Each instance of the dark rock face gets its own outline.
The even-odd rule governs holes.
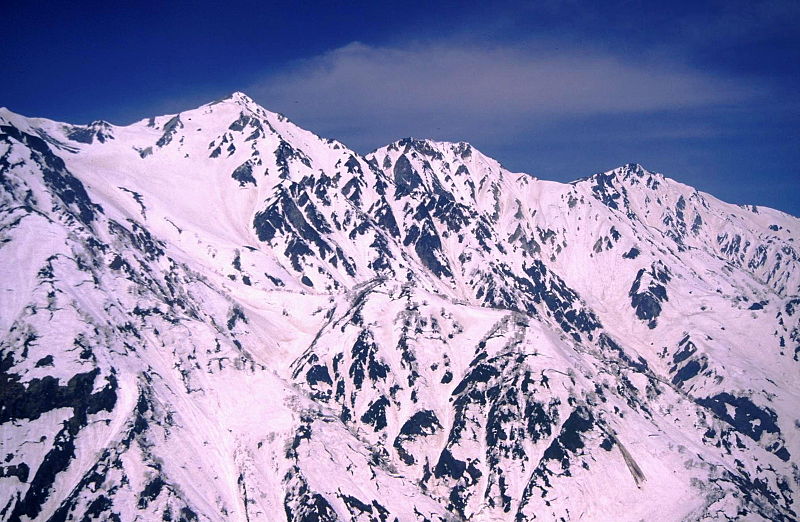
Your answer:
[[[653,265],[650,270],[642,269],[638,272],[629,292],[631,304],[638,318],[647,323],[648,327],[652,329],[656,327],[658,318],[662,309],[662,303],[668,300],[666,285],[671,279],[669,271],[660,265]]]
[[[63,160],[54,154],[47,143],[39,137],[24,133],[14,127],[0,125],[0,141],[11,144],[13,140],[23,144],[31,151],[34,160],[41,171],[45,183],[53,195],[66,205],[83,224],[88,225],[95,219],[97,213],[103,211],[101,207],[92,202],[82,183],[67,170]]]
[[[623,253],[623,258],[628,259],[635,259],[640,253],[640,252],[637,248],[633,247],[629,250],[629,251],[624,254]]]
[[[95,369],[90,372],[74,375],[65,386],[60,386],[58,380],[50,376],[29,381],[26,385],[19,382],[19,377],[12,374],[0,374],[0,401],[4,406],[0,414],[0,424],[13,420],[25,419],[32,420],[39,418],[41,414],[57,408],[71,407],[87,414],[95,413],[103,409],[110,411],[113,407],[116,399],[116,379],[111,375],[107,387],[97,394],[91,394],[99,370]]]
[[[698,404],[710,409],[724,421],[729,424],[737,431],[758,442],[764,433],[780,435],[780,431],[776,423],[778,417],[771,409],[758,407],[745,397],[737,397],[727,393],[720,393],[715,396],[695,400]],[[769,449],[784,461],[788,461],[791,456],[781,441],[776,441]]]
[[[372,403],[361,418],[361,422],[373,426],[375,431],[379,431],[383,429],[387,426],[386,415],[386,409],[389,404],[387,397],[381,397]]]
[[[163,128],[164,133],[155,144],[159,147],[164,147],[172,142],[174,136],[180,129],[184,127],[183,123],[181,120],[180,115],[176,115],[165,124]]]
[[[299,471],[294,470],[291,479],[293,486],[286,494],[284,501],[284,509],[287,521],[294,522],[334,522],[339,520],[335,511],[327,500],[322,495],[309,490],[308,485],[303,476],[299,474]]]
[[[435,229],[429,224],[425,224],[420,231],[415,234],[416,229],[412,229],[412,231],[406,239],[406,242],[414,242],[414,248],[422,263],[438,277],[452,277],[452,273],[446,262],[443,259],[441,241]]]
[[[442,452],[434,470],[434,475],[438,478],[445,477],[449,477],[456,480],[460,479],[466,470],[466,463],[454,458],[450,451],[445,448]]]
[[[442,427],[435,413],[430,410],[423,410],[417,412],[408,419],[403,425],[398,435],[395,439],[393,445],[398,454],[398,456],[406,465],[413,465],[416,461],[413,455],[406,450],[405,446],[410,443],[417,441],[434,434],[443,428]]]
[[[423,185],[423,181],[419,175],[415,170],[405,155],[401,155],[396,162],[393,169],[395,189],[395,197],[400,198],[411,194]]]
[[[106,386],[96,393],[92,393],[93,385],[98,373],[96,369],[90,372],[76,375],[63,387],[59,386],[56,380],[50,377],[30,382],[27,387],[18,382],[18,377],[14,375],[4,374],[5,382],[1,382],[0,402],[4,407],[0,416],[0,424],[13,420],[26,419],[33,420],[46,412],[65,407],[72,407],[73,415],[65,423],[56,436],[52,449],[47,453],[30,481],[26,494],[15,506],[10,516],[13,520],[22,516],[35,517],[40,513],[41,507],[52,491],[57,475],[67,469],[75,455],[75,440],[79,433],[88,424],[88,416],[103,411],[112,411],[116,403],[117,382],[113,375],[108,377]],[[24,478],[27,483],[28,465],[23,463],[16,467],[17,476],[24,470]]]
[[[247,161],[235,169],[231,176],[234,179],[239,182],[239,186],[244,186],[248,183],[255,185],[257,185],[256,179],[253,176],[253,171],[254,163],[251,159]]]

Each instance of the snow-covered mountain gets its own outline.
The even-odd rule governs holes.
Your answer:
[[[362,157],[339,142],[320,138],[239,93],[200,108],[119,127],[101,121],[82,126],[0,113],[0,519],[281,520],[796,520],[800,511],[800,390],[800,219],[771,209],[730,205],[633,163],[565,185],[509,171],[468,144],[403,139]]]

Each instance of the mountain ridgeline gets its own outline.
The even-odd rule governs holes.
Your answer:
[[[509,171],[468,144],[403,138],[363,157],[336,140],[323,139],[238,94],[179,114],[151,118],[123,127],[101,122],[74,125],[0,112],[0,521],[73,519],[358,521],[553,520],[797,520],[800,512],[800,391],[800,220],[770,208],[731,205],[633,163],[564,185]]]

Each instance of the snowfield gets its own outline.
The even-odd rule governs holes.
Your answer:
[[[633,163],[565,185],[510,171],[468,144],[402,139],[362,157],[338,141],[322,139],[239,93],[195,109],[119,127],[100,121],[84,126],[0,113],[0,520],[287,520],[291,521],[618,520],[797,520],[800,495],[800,261],[800,219],[765,207],[734,206]]]

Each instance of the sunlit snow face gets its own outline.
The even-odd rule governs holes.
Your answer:
[[[0,227],[5,235],[0,253],[0,332],[6,398],[0,415],[7,451],[1,480],[10,519],[116,514],[119,518],[270,519],[277,512],[296,520],[347,517],[449,520],[487,517],[610,519],[624,509],[631,520],[712,515],[790,518],[796,492],[790,479],[799,445],[793,429],[799,274],[794,244],[799,220],[768,208],[732,206],[633,163],[564,185],[509,171],[469,144],[402,138],[365,156],[304,130],[238,93],[209,105],[120,127],[98,123],[80,127],[0,112]]]

